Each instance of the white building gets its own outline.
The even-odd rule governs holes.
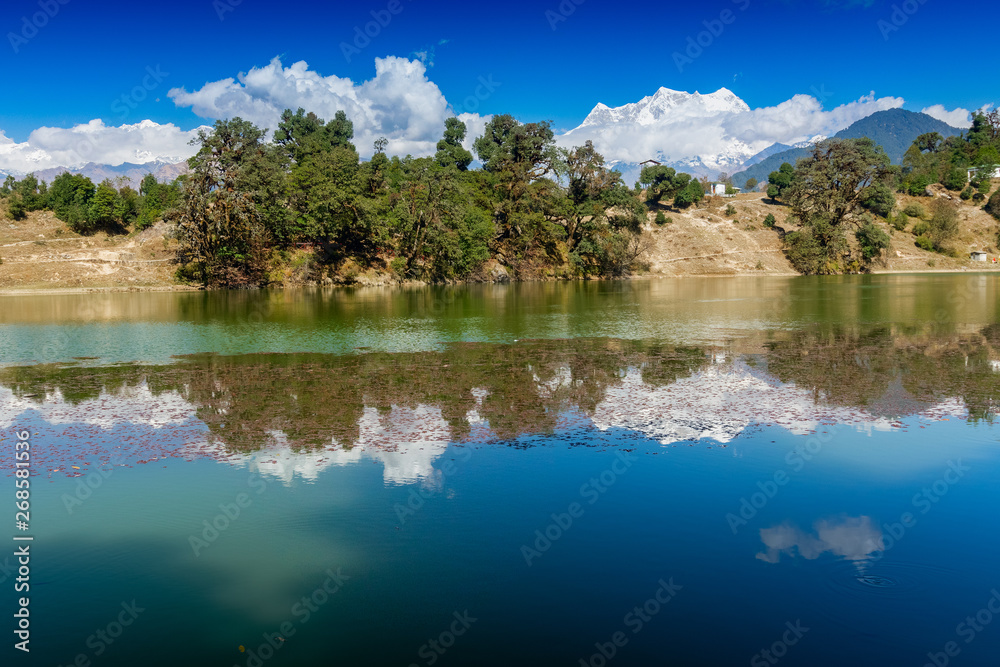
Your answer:
[[[990,168],[992,168],[991,178],[1000,178],[1000,165],[994,165]],[[968,180],[972,180],[979,170],[978,168],[972,167],[973,168],[968,168],[967,173]]]
[[[979,261],[986,262],[988,258],[987,253],[982,251],[974,251],[970,253],[971,260],[975,261]]]

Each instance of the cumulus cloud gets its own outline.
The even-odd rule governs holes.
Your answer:
[[[959,107],[953,110],[949,111],[942,104],[937,104],[922,109],[921,112],[944,122],[953,127],[964,129],[972,126],[970,110]]]
[[[25,142],[15,142],[0,129],[0,168],[17,172],[28,172],[56,167],[80,167],[90,162],[102,164],[119,165],[126,162],[141,164],[157,160],[177,162],[191,156],[195,150],[189,143],[198,130],[185,131],[172,124],[160,124],[147,120],[131,125],[107,126],[100,119],[68,128],[42,127],[34,130]]]
[[[831,135],[855,122],[876,112],[902,106],[904,99],[896,97],[876,98],[873,92],[854,101],[826,111],[819,100],[812,96],[800,94],[775,106],[751,109],[736,96],[724,89],[708,95],[683,97],[685,93],[667,92],[646,98],[631,110],[618,114],[623,120],[612,123],[585,124],[561,137],[561,144],[578,144],[589,138],[610,159],[636,163],[657,154],[670,161],[698,156],[709,167],[725,168],[740,164],[751,156],[775,143],[791,144]],[[649,112],[644,112],[640,107],[658,104],[657,99],[672,99],[668,111],[653,110],[656,122],[649,122]]]
[[[425,64],[421,61],[391,56],[375,59],[375,78],[359,83],[333,75],[325,76],[309,68],[307,62],[299,61],[287,67],[276,57],[267,65],[233,77],[210,83],[189,92],[183,88],[172,89],[168,94],[178,106],[189,107],[199,116],[216,119],[239,116],[274,131],[284,109],[303,108],[327,119],[332,118],[338,110],[343,110],[354,124],[356,146],[363,157],[373,154],[373,142],[382,135],[389,140],[389,152],[395,154],[431,155],[443,132],[444,120],[455,113],[436,84],[428,79]],[[467,124],[469,144],[486,120],[474,112],[458,115]]]

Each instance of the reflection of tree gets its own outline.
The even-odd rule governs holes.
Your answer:
[[[366,407],[388,414],[393,406],[415,408],[422,404],[439,408],[456,441],[470,433],[467,416],[472,409],[488,423],[493,437],[506,441],[525,434],[545,434],[554,431],[560,413],[570,407],[590,414],[603,399],[607,388],[619,384],[628,368],[637,367],[655,383],[668,383],[691,374],[705,363],[704,351],[692,348],[677,350],[668,346],[609,339],[523,341],[512,345],[460,343],[441,352],[373,353],[355,355],[275,354],[230,356],[200,355],[186,357],[174,365],[153,367],[125,366],[90,368],[51,366],[15,367],[0,370],[0,383],[13,389],[16,396],[51,393],[58,389],[72,404],[146,383],[154,395],[173,389],[196,406],[196,415],[208,428],[213,437],[234,451],[253,451],[269,443],[279,431],[293,449],[323,447],[334,441],[348,447],[359,441],[359,421]],[[486,391],[486,397],[479,403],[473,390]]]
[[[123,393],[146,382],[154,397],[173,390],[196,406],[197,414],[215,439],[234,451],[256,451],[282,433],[293,449],[324,447],[333,442],[349,447],[360,441],[359,423],[366,407],[388,416],[394,406],[417,409],[421,405],[439,408],[454,441],[470,435],[468,415],[473,410],[488,423],[492,437],[507,441],[525,434],[553,433],[560,413],[571,409],[592,415],[610,388],[620,386],[628,369],[638,369],[645,385],[668,386],[701,370],[708,362],[704,349],[672,346],[657,342],[610,339],[526,340],[515,344],[459,343],[437,352],[330,355],[321,354],[203,355],[186,357],[164,366],[124,365],[92,368],[52,365],[0,368],[0,384],[11,389],[16,397],[42,402],[44,395],[59,392],[68,403]],[[941,335],[914,327],[834,328],[773,334],[767,353],[753,360],[755,369],[812,391],[817,401],[834,405],[863,407],[877,415],[907,415],[948,397],[964,399],[972,419],[993,419],[1000,378],[994,367],[1000,358],[1000,325],[991,325],[978,333]],[[102,408],[114,412],[113,399]]]
[[[896,416],[912,412],[920,406],[951,398],[960,398],[965,402],[972,420],[992,419],[996,411],[996,400],[1000,390],[1000,377],[990,359],[1000,359],[1000,326],[990,325],[977,334],[961,335],[934,335],[915,329],[879,327],[866,330],[835,328],[822,331],[797,332],[785,339],[768,344],[767,370],[783,382],[790,382],[813,391],[816,398],[837,405],[866,407],[874,412]]]

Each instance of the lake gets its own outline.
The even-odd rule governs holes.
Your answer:
[[[0,551],[7,656],[14,656],[20,596],[30,595],[30,664],[135,666],[388,665],[995,665],[1000,647],[1000,546],[995,509],[1000,503],[1000,278],[985,274],[714,279],[235,292],[73,294],[0,297],[0,416],[10,537],[32,537]],[[30,526],[15,527],[15,442],[30,441]],[[30,591],[17,593],[17,548],[30,544]]]

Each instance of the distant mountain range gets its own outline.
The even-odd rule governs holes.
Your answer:
[[[893,164],[900,164],[906,151],[917,137],[924,133],[937,132],[945,137],[961,134],[962,130],[951,126],[926,114],[899,109],[892,109],[877,112],[852,124],[833,136],[839,139],[868,137],[885,149]],[[782,163],[787,162],[794,166],[798,160],[810,155],[811,142],[806,146],[789,147],[777,152],[771,150],[776,144],[760,154],[770,151],[769,155],[758,161],[747,161],[748,168],[732,175],[733,186],[743,188],[748,179],[753,178],[760,182],[765,182],[771,172],[778,170]]]
[[[56,167],[33,172],[38,179],[50,183],[55,177],[64,172],[68,172],[72,174],[81,174],[89,178],[96,184],[106,179],[110,179],[117,184],[119,178],[125,178],[124,184],[137,189],[141,181],[147,174],[151,173],[161,182],[169,182],[188,172],[188,166],[186,161],[178,162],[167,162],[158,160],[142,164],[128,163],[117,165],[96,164],[92,162],[78,168]],[[20,172],[0,170],[0,181],[9,174],[17,178],[22,178],[25,174]]]

